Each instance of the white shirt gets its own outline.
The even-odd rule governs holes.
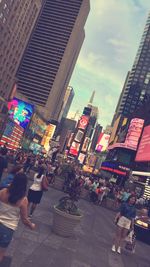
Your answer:
[[[34,176],[34,181],[31,187],[30,188],[31,190],[36,191],[41,191],[42,189],[41,183],[43,178],[43,174],[40,178],[37,178],[38,174],[37,172]]]

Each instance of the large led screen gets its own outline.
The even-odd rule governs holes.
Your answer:
[[[148,127],[147,125],[144,129],[142,137],[140,142],[139,147],[137,152],[135,161],[150,161],[150,124]]]
[[[96,151],[102,152],[107,150],[109,142],[110,135],[103,133],[101,133],[98,139],[98,141],[96,147]]]
[[[16,98],[12,98],[14,99],[8,103],[9,117],[16,123],[20,126],[25,129],[27,126],[30,120],[33,113],[34,106],[22,100]]]
[[[128,131],[125,141],[125,143],[127,146],[132,148],[136,150],[137,148],[138,142],[142,132],[143,124],[144,126],[144,121],[143,119],[135,118],[131,120]]]
[[[87,126],[89,121],[89,117],[84,115],[83,114],[79,122],[78,128],[81,129],[85,130]]]
[[[77,156],[79,151],[80,145],[81,144],[74,141],[71,146],[70,149],[69,153],[75,156]]]

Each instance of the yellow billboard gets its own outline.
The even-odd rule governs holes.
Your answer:
[[[56,125],[51,124],[50,123],[47,127],[41,143],[41,145],[43,145],[46,151],[49,151],[49,147],[50,147],[49,143],[53,136],[56,128]]]
[[[115,120],[112,131],[109,141],[109,145],[114,143],[114,142],[116,135],[118,127],[121,117],[121,115],[119,115],[119,117]]]

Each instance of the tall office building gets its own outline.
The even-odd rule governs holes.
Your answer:
[[[74,97],[74,91],[72,87],[70,86],[68,86],[66,91],[65,94],[62,104],[61,113],[60,111],[59,118],[59,122],[62,118],[66,118],[68,114],[72,101]]]
[[[64,1],[56,0],[54,1],[46,0],[29,42],[17,74],[18,82],[18,90],[25,95],[35,104],[38,106],[45,119],[49,120],[52,119],[58,121],[65,93],[67,87],[79,53],[85,36],[84,27],[90,9],[89,0],[62,0]]]
[[[90,150],[94,152],[98,141],[99,136],[102,131],[102,126],[99,124],[97,124],[95,128],[94,134],[92,140],[90,148]]]
[[[146,24],[139,47],[134,63],[132,69],[127,75],[125,83],[115,112],[116,119],[118,115],[121,114],[125,116],[128,116],[134,112],[136,108],[140,105],[141,101],[143,101],[147,95],[150,95],[150,12],[146,23]]]
[[[10,94],[15,82],[15,78],[16,72],[22,56],[33,27],[40,10],[42,0],[35,0],[31,1],[27,0],[1,0],[0,3],[0,96],[4,97],[6,100],[9,98]]]

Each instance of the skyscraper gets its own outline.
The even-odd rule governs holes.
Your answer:
[[[8,99],[15,82],[16,71],[20,62],[23,53],[35,22],[41,7],[42,0],[35,0],[31,1],[27,0],[1,0],[0,3],[0,96],[4,97],[6,100]]]
[[[136,57],[131,71],[127,74],[126,80],[116,109],[115,115],[116,117],[120,114],[125,115],[123,116],[128,116],[134,112],[147,95],[150,95],[150,12],[144,29],[144,31],[142,37]]]
[[[72,87],[70,86],[68,86],[63,100],[62,105],[61,111],[59,117],[59,122],[62,118],[66,118],[68,114],[72,101],[74,97],[74,91]]]
[[[73,70],[80,50],[85,36],[84,27],[90,9],[89,0],[62,0],[64,1],[56,0],[54,1],[46,0],[29,42],[17,74],[18,82],[18,90],[25,95],[35,104],[38,106],[45,119],[49,120],[52,119],[58,121],[65,93],[67,87]]]

